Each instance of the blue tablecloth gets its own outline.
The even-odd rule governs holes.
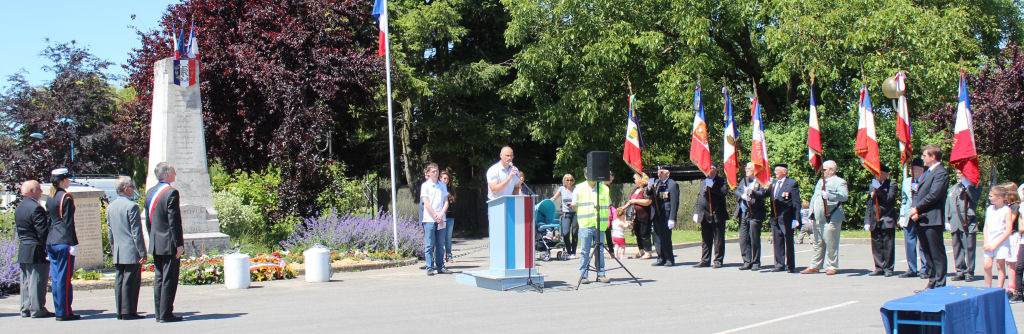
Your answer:
[[[1017,327],[1004,289],[957,286],[949,286],[923,291],[911,296],[885,302],[880,310],[887,333],[892,333],[893,319],[893,313],[897,311],[916,311],[936,313],[941,312],[945,314],[943,325],[946,333],[1017,333]],[[904,313],[899,318],[905,318]]]

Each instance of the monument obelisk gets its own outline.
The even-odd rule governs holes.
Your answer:
[[[201,254],[213,250],[221,250],[230,247],[230,237],[220,232],[217,214],[212,204],[211,184],[207,161],[200,89],[198,60],[169,57],[156,62],[154,66],[154,79],[152,115],[146,187],[147,191],[158,183],[153,171],[158,162],[167,162],[176,168],[176,181],[171,184],[179,191],[186,254]]]

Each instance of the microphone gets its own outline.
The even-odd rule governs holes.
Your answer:
[[[525,195],[532,195],[534,194],[531,188],[524,182],[523,181],[522,188],[522,193]],[[511,162],[509,164],[511,169],[512,168],[513,168],[517,170],[519,169]],[[523,179],[520,173],[519,179],[520,177],[520,180],[524,180]]]

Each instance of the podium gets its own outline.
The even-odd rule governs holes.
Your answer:
[[[535,284],[543,285],[544,275],[540,275],[534,268],[534,245],[535,237],[533,196],[523,195],[506,195],[488,201],[489,239],[489,266],[488,270],[469,271],[456,275],[456,281],[460,283],[495,290],[504,290],[527,283],[528,278]]]

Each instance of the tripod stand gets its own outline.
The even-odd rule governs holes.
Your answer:
[[[506,288],[501,291],[507,291],[527,286],[532,287],[536,291],[540,293],[544,293],[544,287],[543,283],[534,283],[532,274],[535,268],[527,268],[528,271],[527,280],[522,284]]]
[[[584,271],[579,278],[575,289],[578,290],[583,281],[587,278],[588,271],[594,271],[596,276],[600,276],[599,268],[602,267],[601,262],[603,259],[602,249],[608,251],[611,258],[617,262],[619,267],[607,269],[606,271],[621,269],[625,270],[636,284],[642,287],[642,283],[624,265],[615,255],[613,250],[607,248],[602,241],[604,234],[600,230],[601,219],[600,193],[601,184],[597,182],[596,187],[595,205],[598,226],[597,230],[593,256],[589,257],[584,264]],[[592,266],[590,262],[596,258],[597,264]]]

